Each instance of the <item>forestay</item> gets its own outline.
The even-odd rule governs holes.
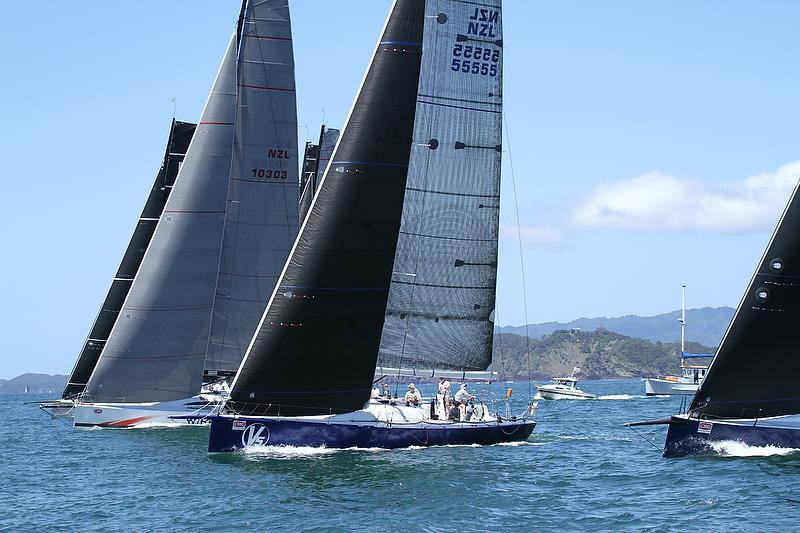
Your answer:
[[[404,204],[378,363],[385,366],[467,370],[484,370],[490,365],[493,334],[492,312],[495,305],[500,190],[502,107],[502,32],[500,2],[465,2],[457,0],[428,0],[420,79],[413,138],[414,144],[410,161]]]
[[[237,100],[232,161],[223,241],[206,364],[208,373],[232,373],[237,370],[296,237],[298,229],[298,160],[295,82],[289,7],[286,0],[247,2],[241,26],[241,40],[237,63]]]
[[[91,401],[166,401],[186,398],[196,394],[201,383],[220,254],[233,135],[235,100],[237,42],[235,34],[230,43],[173,189],[127,298],[96,368],[87,385],[87,392]]]

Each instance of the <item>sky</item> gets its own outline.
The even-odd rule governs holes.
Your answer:
[[[736,306],[800,174],[800,112],[797,105],[800,3],[788,0],[676,0],[667,2],[564,0],[504,0],[504,139],[497,321],[502,326],[584,317],[658,314],[679,308],[681,282],[688,285],[687,306]],[[173,110],[179,120],[197,121],[238,14],[240,0],[31,2],[8,0],[0,24],[0,46],[5,72],[0,88],[5,113],[0,163],[6,210],[0,230],[3,253],[0,269],[5,304],[0,311],[0,379],[25,372],[68,373],[106,292],[160,164]],[[321,121],[338,128],[344,122],[391,4],[390,0],[291,0],[301,144],[316,136]]]

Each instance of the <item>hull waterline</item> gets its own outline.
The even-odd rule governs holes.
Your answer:
[[[715,444],[727,441],[732,441],[756,447],[800,448],[800,416],[793,415],[760,419],[714,420],[688,418],[684,415],[677,415],[670,419],[663,457],[678,457],[690,455],[711,454],[716,453]]]
[[[320,447],[333,448],[384,448],[391,449],[415,446],[466,445],[476,444],[485,445],[525,440],[530,436],[535,426],[535,421],[469,422],[428,422],[415,424],[359,423],[330,423],[323,417],[304,417],[290,418],[268,417],[236,417],[228,415],[211,416],[211,428],[208,452],[231,452],[255,445]]]
[[[643,378],[645,386],[645,394],[649,396],[660,395],[694,395],[697,390],[699,385],[696,383],[690,383],[653,378]]]

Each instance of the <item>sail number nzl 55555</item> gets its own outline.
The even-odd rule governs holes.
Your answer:
[[[252,168],[251,171],[252,177],[256,178],[273,179],[286,179],[288,175],[287,170],[275,169]]]

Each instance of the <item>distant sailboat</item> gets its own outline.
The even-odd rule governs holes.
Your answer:
[[[289,10],[285,0],[246,1],[176,182],[132,286],[74,414],[76,426],[128,427],[146,423],[194,422],[179,416],[211,412],[228,388],[222,381],[200,391],[203,383],[231,377],[235,373],[298,230],[298,181],[296,104]]]
[[[680,367],[682,371],[682,376],[667,376],[663,378],[643,378],[646,396],[659,395],[693,395],[697,390],[705,375],[709,364],[693,364],[688,360],[700,360],[713,358],[713,354],[690,353],[685,351],[685,328],[686,324],[685,301],[685,285],[681,285],[682,291],[681,317],[679,321],[681,326]]]
[[[324,124],[321,128],[318,144],[314,144],[310,142],[306,142],[301,179],[300,214],[299,220],[301,224],[307,214],[322,177],[332,155],[341,130],[328,128]]]
[[[800,235],[800,198],[797,186],[763,255],[703,381],[693,398],[687,412],[667,419],[632,424],[669,424],[663,456],[671,457],[713,452],[715,444],[724,441],[735,441],[754,446],[771,446],[800,449],[800,364],[797,357],[797,348],[800,343],[800,329],[797,325],[800,314]]]
[[[451,420],[436,414],[436,400],[406,403],[371,392],[376,375],[493,379],[485,370],[491,361],[498,244],[501,148],[501,28],[499,0],[476,6],[456,0],[396,0],[347,122],[291,254],[235,380],[221,415],[212,417],[209,452],[224,452],[255,444],[387,448],[449,444],[488,444],[526,439],[534,429],[530,404],[520,418],[492,416],[487,405],[478,405],[469,419]]]
[[[65,387],[59,399],[40,403],[40,408],[54,417],[71,416],[76,398],[83,393],[87,382],[95,367],[135,277],[173,187],[178,171],[195,130],[195,124],[173,120],[171,126],[164,158],[120,265],[81,350]]]

